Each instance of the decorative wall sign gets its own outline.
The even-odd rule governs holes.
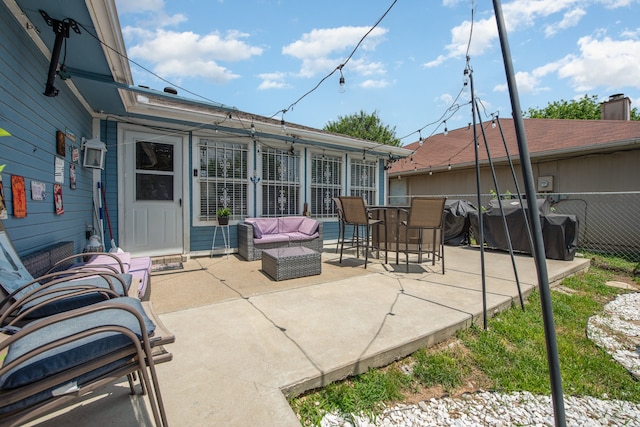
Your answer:
[[[56,130],[56,151],[59,156],[65,157],[66,155],[66,136],[64,132],[58,130],[57,132]]]
[[[11,180],[13,203],[13,215],[17,218],[23,218],[27,216],[27,207],[26,198],[25,181],[23,176],[12,175]]]
[[[67,139],[71,142],[75,142],[76,141],[76,137],[75,133],[71,130],[67,128],[65,130],[65,135]]]
[[[69,174],[70,188],[75,190],[76,188],[76,165],[73,163],[71,163],[69,169]]]
[[[64,183],[64,166],[65,162],[64,159],[63,159],[59,157],[55,157],[54,166],[54,182],[62,184]]]
[[[46,184],[41,182],[35,181],[31,181],[31,196],[32,200],[45,200],[46,198]]]
[[[0,219],[7,219],[8,216],[7,212],[5,199],[3,186],[1,174],[0,177]]]
[[[54,184],[53,189],[54,187],[54,196],[55,214],[60,215],[64,213],[63,201],[62,196],[62,186],[59,184]]]

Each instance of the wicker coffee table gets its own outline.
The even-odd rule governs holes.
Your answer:
[[[300,246],[289,247],[270,249],[266,249],[262,251],[262,270],[277,281],[301,277],[321,274],[321,257],[320,253],[308,248]]]

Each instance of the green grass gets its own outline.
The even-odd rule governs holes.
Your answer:
[[[373,370],[361,375],[290,400],[303,425],[318,425],[326,412],[336,412],[346,416],[363,413],[375,416],[383,404],[401,402],[421,387],[440,386],[442,391],[454,394],[471,377],[483,375],[483,385],[500,392],[527,391],[538,394],[551,394],[544,332],[539,293],[533,292],[528,299],[524,311],[518,306],[500,313],[488,320],[487,330],[474,326],[457,334],[458,345],[432,349],[421,349],[406,359],[383,369]],[[585,395],[606,399],[617,399],[640,403],[640,384],[606,352],[596,347],[586,336],[586,325],[590,316],[600,313],[606,303],[625,291],[604,285],[606,281],[615,279],[614,274],[631,277],[635,263],[623,260],[598,256],[589,272],[564,279],[561,291],[552,290],[552,303],[564,395]],[[410,374],[401,371],[400,365],[413,367]]]

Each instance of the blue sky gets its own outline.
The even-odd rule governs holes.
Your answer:
[[[170,82],[163,81],[132,63],[134,83],[160,90],[173,84],[182,96],[217,102],[262,116],[284,117],[286,121],[322,129],[327,122],[361,111],[378,113],[383,123],[393,128],[404,145],[416,141],[420,134],[424,137],[444,130],[462,127],[472,121],[469,85],[464,85],[465,56],[468,51],[476,95],[484,114],[498,113],[502,117],[512,116],[503,62],[491,1],[451,0],[434,1],[394,0],[234,0],[115,0],[129,58]],[[545,107],[550,102],[596,94],[601,102],[620,92],[630,97],[633,107],[640,107],[640,0],[514,0],[502,2],[522,109]],[[345,93],[339,93],[339,65],[345,79]],[[313,92],[301,98],[330,74]],[[377,26],[372,28],[394,4]]]

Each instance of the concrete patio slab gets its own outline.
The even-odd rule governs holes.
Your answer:
[[[186,262],[184,271],[153,275],[151,298],[163,322],[176,336],[176,342],[167,347],[174,359],[157,367],[169,422],[174,425],[275,426],[300,426],[285,398],[368,369],[384,365],[410,354],[421,347],[434,345],[473,323],[483,325],[482,280],[479,250],[466,248],[446,247],[446,274],[440,274],[440,264],[411,265],[407,274],[404,265],[385,264],[371,258],[367,270],[363,268],[364,261],[347,254],[340,265],[331,245],[323,254],[322,275],[277,282],[260,272],[260,261],[246,262],[235,256],[193,259]],[[134,426],[153,424],[141,397],[127,395],[124,383],[115,385],[93,400],[62,412],[55,418],[35,425],[94,425],[96,413],[103,425]],[[510,255],[499,252],[485,252],[487,311],[488,315],[520,302]],[[522,294],[528,295],[538,282],[533,258],[527,256],[515,256]],[[551,282],[588,268],[589,260],[577,258],[572,261],[546,261]]]

